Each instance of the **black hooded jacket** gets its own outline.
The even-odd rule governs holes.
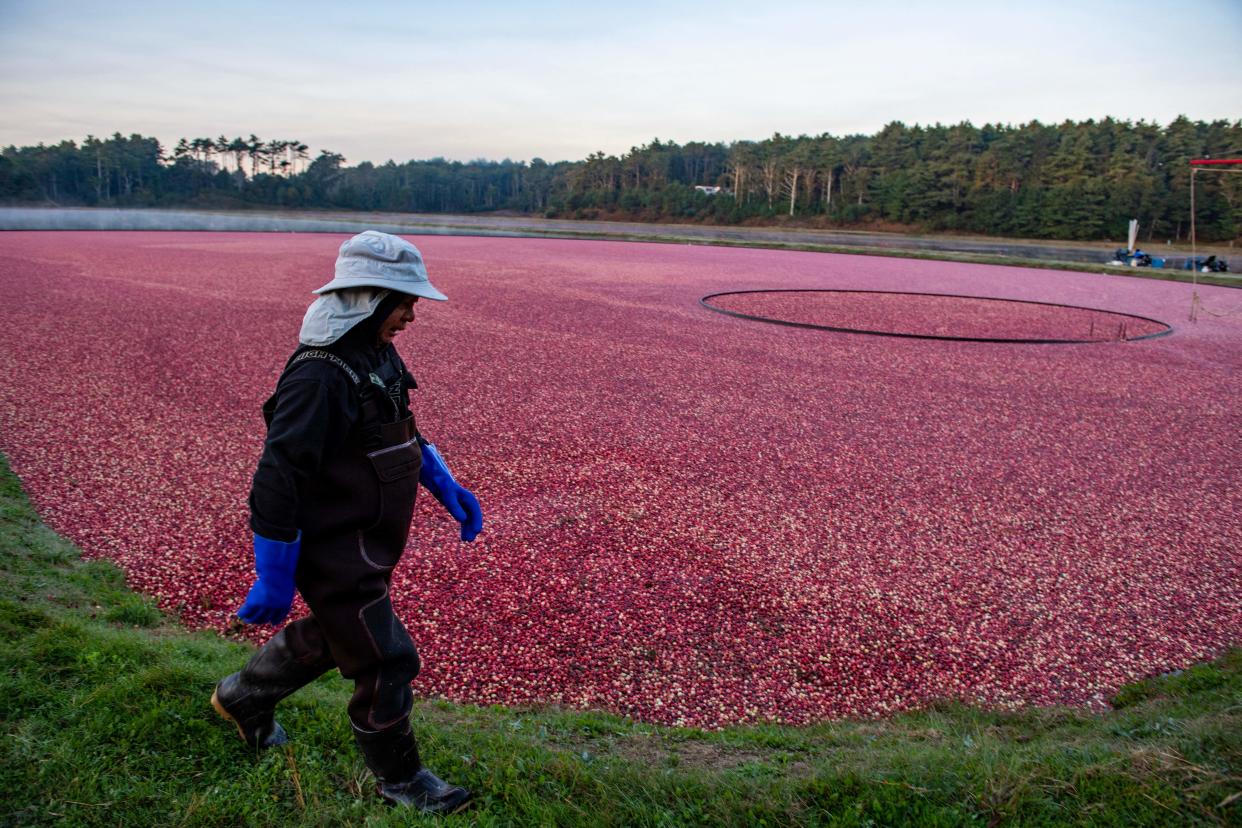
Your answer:
[[[249,499],[251,528],[256,534],[279,541],[291,541],[298,535],[298,517],[309,482],[315,479],[326,460],[347,447],[349,434],[361,427],[362,414],[360,393],[343,367],[325,359],[307,359],[291,362],[298,354],[311,349],[303,345],[295,351],[277,383],[276,389],[264,408],[270,415],[266,440],[254,477]],[[417,385],[392,345],[376,345],[381,325],[405,297],[395,291],[384,298],[374,312],[330,345],[314,349],[331,353],[347,363],[364,382],[374,382],[380,403],[379,407],[383,421],[392,423],[409,415],[409,391]]]

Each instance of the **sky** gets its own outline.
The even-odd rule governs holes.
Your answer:
[[[179,137],[235,135],[301,140],[312,148],[342,153],[350,164],[429,158],[578,160],[597,150],[616,155],[656,138],[681,142],[761,139],[773,135],[874,133],[887,123],[1051,123],[1107,117],[1164,124],[1181,114],[1197,120],[1242,120],[1242,0],[983,2],[858,0],[854,2],[602,2],[311,2],[261,3],[218,0],[204,4],[0,0],[0,145],[24,145],[122,132],[156,136],[169,149]]]

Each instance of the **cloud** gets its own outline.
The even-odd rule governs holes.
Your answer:
[[[1236,89],[1242,87],[1242,57],[1228,49],[1213,49],[1211,68],[1186,84],[1187,55],[1168,43],[1204,43],[1203,20],[1215,20],[1214,32],[1239,34],[1242,13],[1229,4],[1199,0],[1175,15],[1157,5],[1046,3],[1037,8],[977,3],[787,3],[769,9],[740,3],[636,3],[625,8],[539,3],[523,6],[486,2],[433,10],[406,3],[255,5],[227,1],[200,8],[151,3],[122,7],[21,5],[0,36],[0,104],[9,116],[0,130],[0,143],[60,140],[73,127],[95,132],[156,130],[165,143],[185,136],[246,133],[293,138],[342,152],[352,160],[423,157],[582,157],[593,151],[619,152],[657,136],[681,141],[759,138],[773,133],[872,132],[887,122],[1010,122],[1113,116],[1168,121],[1181,112],[1204,118],[1237,118]],[[1128,31],[1137,15],[1161,20],[1160,37],[1148,46]]]

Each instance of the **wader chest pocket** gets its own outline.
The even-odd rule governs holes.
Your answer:
[[[395,482],[411,475],[416,475],[421,469],[421,451],[416,438],[403,443],[374,451],[367,454],[379,480],[384,483]]]

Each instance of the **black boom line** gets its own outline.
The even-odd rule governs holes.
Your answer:
[[[830,326],[772,318],[729,310],[712,305],[709,300],[723,296],[768,293],[848,293],[955,298],[1034,305],[1089,311],[1149,322],[1163,326],[1164,330],[1121,340],[1130,342],[1162,337],[1173,333],[1173,327],[1163,321],[1139,315],[1052,302],[923,292],[841,289],[762,289],[718,292],[701,297],[699,303],[711,311],[738,318],[785,326],[834,332],[901,338],[947,341],[1023,344],[1090,344],[1116,340],[975,337],[905,333]]]

